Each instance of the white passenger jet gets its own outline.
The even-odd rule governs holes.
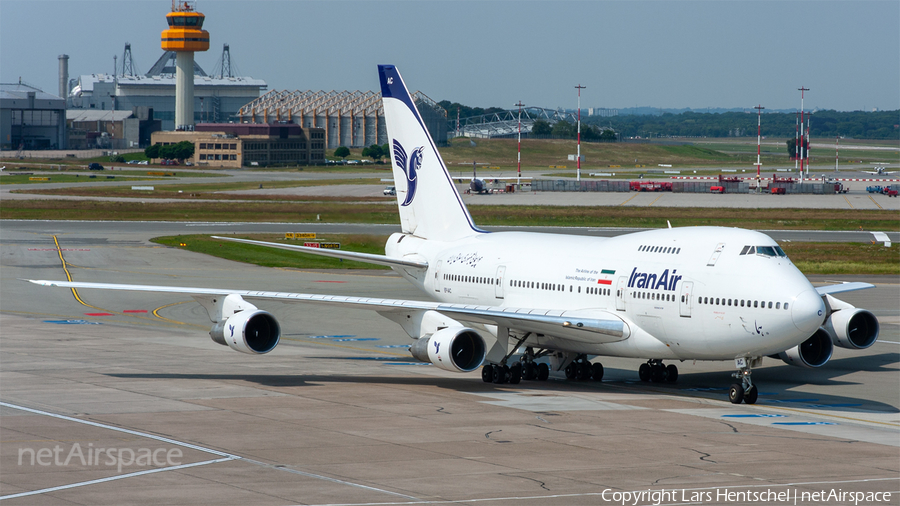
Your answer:
[[[864,350],[876,341],[880,326],[874,314],[834,298],[836,293],[873,287],[865,283],[848,283],[814,288],[774,241],[762,233],[734,228],[698,227],[660,229],[606,238],[522,232],[487,232],[475,226],[396,67],[384,64],[379,70],[402,231],[389,237],[384,256],[233,239],[238,241],[389,266],[432,298],[432,302],[296,293],[54,281],[31,281],[46,286],[180,293],[191,296],[204,306],[214,324],[209,334],[215,342],[248,354],[266,354],[278,344],[282,330],[274,317],[249,302],[272,300],[370,309],[399,324],[412,339],[411,355],[445,370],[465,373],[481,368],[483,381],[499,383],[547,379],[551,370],[564,371],[569,379],[602,379],[603,367],[593,357],[609,356],[645,359],[638,372],[642,381],[675,382],[679,369],[662,361],[706,360],[735,362],[737,371],[728,396],[733,403],[755,403],[758,393],[750,372],[768,355],[800,367],[821,367],[831,358],[833,346]]]

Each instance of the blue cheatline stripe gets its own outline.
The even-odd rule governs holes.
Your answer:
[[[475,225],[455,186],[430,134],[422,119],[402,78],[394,65],[378,65],[379,75],[383,98],[393,98],[399,100],[409,108],[425,133],[433,151],[437,156],[440,166],[451,189],[452,190],[469,225],[472,230],[479,233],[490,233],[490,232],[479,228]],[[391,84],[386,83],[388,78],[395,78]]]

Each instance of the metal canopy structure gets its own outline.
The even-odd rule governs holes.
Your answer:
[[[512,137],[518,133],[518,109],[460,119],[459,131],[453,133],[458,136],[477,138]],[[531,133],[535,120],[542,120],[554,125],[558,121],[576,122],[575,113],[558,110],[535,107],[522,107],[521,127],[523,133]]]
[[[238,114],[240,122],[261,123],[284,121],[296,123],[304,127],[317,127],[326,129],[326,148],[347,147],[362,147],[387,143],[387,133],[384,124],[384,114],[381,93],[369,91],[286,91],[272,90],[242,107]],[[446,143],[447,125],[447,112],[434,101],[419,91],[412,95],[435,142]]]

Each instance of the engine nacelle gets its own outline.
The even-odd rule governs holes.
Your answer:
[[[777,354],[779,358],[789,365],[807,368],[816,368],[820,367],[829,361],[833,352],[833,345],[831,336],[828,331],[820,327],[812,336],[798,346]]]
[[[854,308],[835,311],[825,323],[825,329],[831,333],[833,344],[842,348],[855,349],[865,349],[871,346],[876,342],[880,328],[879,323],[874,314],[868,310]]]
[[[464,327],[449,327],[439,330],[428,337],[422,337],[416,340],[410,348],[411,354],[420,361],[429,362],[442,369],[454,372],[470,372],[480,367],[486,357],[486,345],[484,339],[475,330]]]
[[[210,331],[210,336],[215,343],[228,346],[235,351],[250,354],[264,354],[270,352],[280,342],[280,326],[275,318],[270,313],[260,310],[238,312],[224,321],[216,323]]]

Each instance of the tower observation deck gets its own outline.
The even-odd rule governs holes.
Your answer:
[[[176,95],[175,122],[176,130],[192,130],[194,123],[194,113],[193,109],[194,101],[194,51],[207,51],[209,47],[209,33],[201,28],[206,17],[201,13],[195,11],[194,1],[180,0],[172,0],[172,11],[166,15],[168,28],[161,33],[161,49],[176,52]]]

